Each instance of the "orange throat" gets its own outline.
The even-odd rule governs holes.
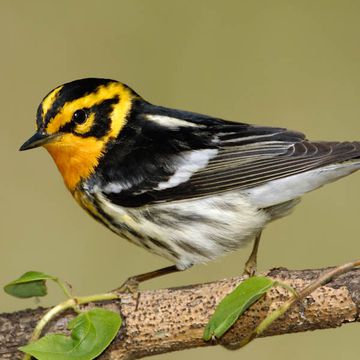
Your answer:
[[[50,154],[54,160],[61,174],[68,189],[73,193],[80,181],[88,178],[93,172],[102,154],[104,143],[98,139],[92,138],[80,138],[71,134],[66,134],[58,141],[44,145],[46,149]]]

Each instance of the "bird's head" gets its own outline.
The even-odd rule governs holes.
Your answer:
[[[53,158],[63,177],[66,184],[70,191],[74,191],[77,185],[82,179],[86,179],[95,169],[101,156],[105,150],[108,143],[117,137],[124,126],[133,101],[138,95],[125,85],[113,80],[93,78],[88,78],[71,82],[60,86],[51,91],[42,101],[38,108],[36,119],[37,129],[36,133],[21,146],[21,151],[41,146],[45,147]]]

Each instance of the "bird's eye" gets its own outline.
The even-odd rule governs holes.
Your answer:
[[[85,110],[81,109],[80,110],[76,110],[73,115],[73,121],[77,124],[82,124],[86,121],[87,117],[87,114]]]

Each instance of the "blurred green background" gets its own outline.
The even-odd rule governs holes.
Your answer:
[[[168,265],[166,261],[127,243],[94,221],[71,199],[49,155],[42,149],[19,154],[18,148],[34,131],[35,111],[43,96],[51,89],[64,82],[90,76],[115,78],[130,85],[147,100],[157,104],[209,114],[228,119],[265,125],[282,126],[303,131],[312,139],[335,140],[360,140],[360,2],[343,0],[261,1],[168,1],[164,0],[80,1],[12,1],[0,0],[1,133],[0,152],[1,163],[0,192],[1,246],[0,281],[2,285],[28,270],[38,270],[57,275],[71,283],[78,294],[90,294],[115,288],[131,275]],[[270,225],[264,233],[260,254],[260,269],[281,266],[296,269],[315,268],[343,263],[359,256],[360,174],[356,174],[306,196],[291,216]],[[221,357],[228,359],[250,358],[259,359],[345,359],[359,357],[359,325],[348,325],[343,328],[257,340],[245,349],[237,352],[229,352],[221,348],[198,349],[158,356],[158,359],[195,359],[205,355],[209,360]],[[167,287],[214,280],[239,274],[250,251],[249,247],[214,263],[196,267],[186,272],[147,283],[143,288]],[[15,300],[0,291],[0,312],[11,311],[38,305],[33,301]],[[50,285],[50,295],[40,303],[45,306],[62,300],[60,292]]]

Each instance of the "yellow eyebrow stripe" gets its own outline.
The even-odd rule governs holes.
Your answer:
[[[54,103],[57,98],[59,93],[63,87],[64,86],[59,86],[59,87],[53,90],[42,102],[42,116],[43,122],[45,117],[45,116]]]
[[[68,123],[72,120],[72,116],[75,111],[82,108],[89,108],[103,102],[104,100],[113,98],[116,96],[120,96],[120,104],[114,107],[113,116],[116,121],[112,121],[111,130],[109,134],[110,137],[116,136],[125,124],[125,119],[128,112],[130,110],[132,97],[130,92],[126,87],[119,83],[112,83],[99,86],[96,91],[70,102],[66,102],[53,119],[49,123],[46,129],[47,134],[53,134],[59,131],[62,126]]]
[[[125,87],[121,84],[116,84],[121,86],[121,91],[119,94],[120,100],[119,98],[119,103],[114,106],[111,115],[111,127],[109,132],[105,138],[116,138],[126,123],[127,116],[132,106],[132,102],[134,98],[133,94]]]

